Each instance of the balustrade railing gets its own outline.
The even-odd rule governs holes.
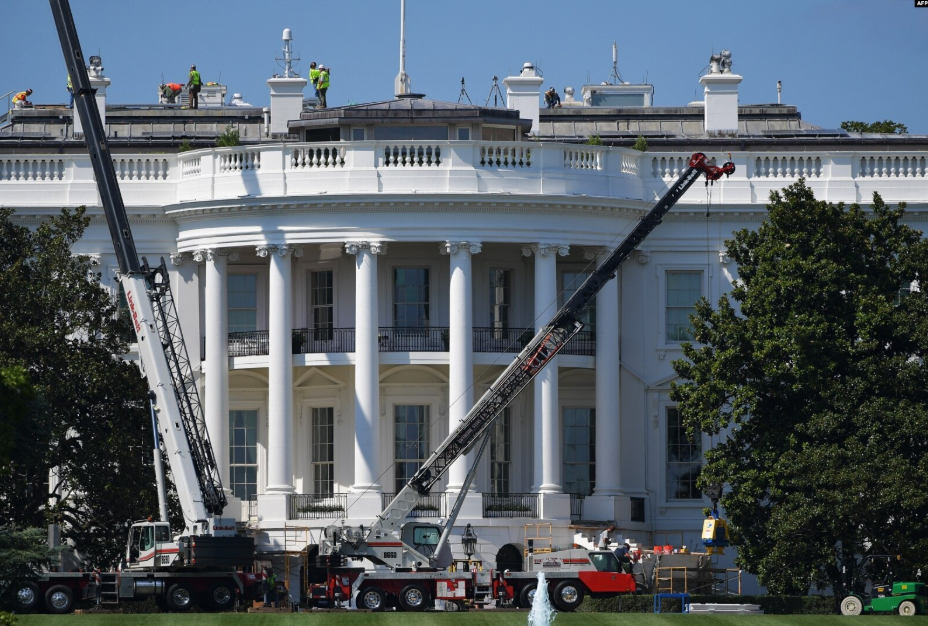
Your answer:
[[[531,161],[532,155],[532,148],[521,144],[510,144],[486,145],[479,146],[479,166],[487,168],[491,167],[514,168],[530,168],[532,165]]]
[[[319,146],[303,146],[290,148],[289,161],[290,169],[299,170],[334,168],[344,168],[345,162],[346,146],[321,145]]]
[[[666,179],[676,179],[688,166],[690,156],[662,156],[652,158],[651,163],[652,177]]]
[[[408,327],[380,327],[378,331],[379,352],[447,352],[449,348],[449,327],[426,327],[422,328]]]
[[[383,167],[436,167],[442,165],[441,149],[440,145],[428,144],[424,145],[416,144],[389,144],[383,147]]]
[[[123,181],[142,180],[152,180],[159,181],[168,180],[170,162],[167,158],[147,157],[126,157],[119,156],[112,158],[118,179]]]
[[[202,171],[201,168],[201,156],[192,156],[190,157],[181,157],[181,179],[188,179],[200,177]]]
[[[822,158],[813,156],[767,156],[754,158],[753,178],[822,178]]]
[[[498,494],[482,493],[482,500],[483,518],[538,518],[538,494],[530,493],[504,494]]]
[[[564,167],[568,169],[593,170],[602,170],[602,159],[603,149],[573,147],[564,149]]]
[[[420,496],[419,501],[409,513],[407,517],[416,518],[445,517],[447,508],[447,498],[444,492],[432,493],[425,496]],[[382,508],[386,508],[396,495],[395,493],[385,493],[382,493]]]
[[[290,494],[288,505],[288,519],[294,520],[307,519],[337,519],[345,516],[347,509],[347,494],[340,493],[326,495],[306,494]]]
[[[57,181],[64,180],[66,164],[64,159],[52,157],[30,158],[0,159],[0,181]]]
[[[257,149],[246,149],[236,149],[232,151],[219,153],[219,159],[218,170],[220,174],[231,173],[236,173],[248,171],[258,171],[261,167],[261,151]]]
[[[907,155],[901,156],[873,155],[858,157],[857,168],[858,176],[864,178],[923,178],[928,176],[926,156]]]
[[[330,329],[296,329],[292,331],[293,354],[342,353],[350,353],[355,351],[355,328],[332,328]]]

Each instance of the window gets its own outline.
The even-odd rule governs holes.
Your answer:
[[[117,278],[116,299],[117,310],[116,317],[120,324],[120,337],[128,343],[133,343],[137,341],[130,315],[126,293],[123,284]]]
[[[457,139],[463,141],[470,140],[470,128],[457,128]]]
[[[318,495],[332,496],[334,492],[334,409],[330,407],[312,408],[312,455],[313,477],[313,494]]]
[[[702,495],[695,483],[702,469],[702,451],[701,441],[697,433],[695,440],[689,438],[677,408],[667,408],[667,496],[668,500],[686,500],[701,499]]]
[[[630,517],[632,522],[645,522],[645,499],[638,497],[630,497],[631,513]]]
[[[324,340],[332,339],[334,324],[334,296],[333,273],[330,269],[325,271],[312,271],[310,277],[311,309],[311,323],[315,339]]]
[[[257,330],[257,274],[229,274],[228,279],[228,318],[229,332],[247,332]]]
[[[562,283],[561,300],[560,305],[563,306],[573,295],[590,275],[590,271],[576,271],[566,270],[562,272]],[[579,321],[584,324],[584,331],[595,332],[596,317],[595,312],[596,299],[594,298],[589,305],[579,316]]]
[[[365,141],[365,128],[353,128],[352,131],[352,141]]]
[[[568,408],[563,408],[564,451],[563,456],[565,492],[586,496],[591,495],[595,487],[595,408]]]
[[[447,141],[449,138],[449,130],[447,126],[376,126],[374,129],[374,139],[380,141]]]
[[[230,414],[230,431],[229,435],[230,449],[230,487],[234,496],[243,500],[248,500],[257,494],[257,410],[232,410]]]
[[[511,128],[487,127],[483,127],[482,132],[482,139],[485,141],[515,141],[515,130]]]
[[[510,478],[511,474],[511,412],[507,406],[490,431],[490,486],[492,494],[511,494]]]
[[[589,553],[589,556],[596,570],[602,572],[622,572],[617,558],[613,552],[601,552],[599,553]]]
[[[394,268],[394,326],[404,328],[427,328],[429,324],[430,307],[429,302],[429,268]]]
[[[490,313],[491,325],[494,330],[494,338],[499,339],[505,338],[505,332],[509,330],[511,303],[511,271],[503,269],[491,269],[489,277],[489,289]]]
[[[666,276],[666,342],[673,342],[692,341],[692,326],[689,318],[696,313],[695,304],[702,295],[702,273],[698,271],[667,271]]]
[[[429,441],[428,407],[421,405],[395,405],[395,412],[394,432],[395,440],[395,492],[400,492],[427,458]]]

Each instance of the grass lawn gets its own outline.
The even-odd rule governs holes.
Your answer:
[[[373,624],[387,626],[483,626],[527,625],[527,613],[486,611],[460,614],[434,613],[377,613],[226,614],[88,615],[68,615],[64,616],[30,615],[18,616],[17,623],[23,626],[114,626],[120,624],[129,624],[143,626],[176,626],[255,625],[282,626],[316,624],[328,626],[357,626]],[[774,616],[654,615],[633,613],[619,614],[558,614],[552,626],[661,626],[665,625],[706,626],[748,625],[753,626],[823,626],[856,624],[862,622],[861,626],[876,626],[898,624],[902,618],[896,615],[851,617],[807,615],[801,616]],[[927,617],[912,618],[923,624],[928,623]]]

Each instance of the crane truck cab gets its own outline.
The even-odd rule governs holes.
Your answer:
[[[170,527],[167,522],[155,522],[146,520],[132,524],[129,531],[126,553],[126,568],[131,569],[154,569],[160,567],[170,567],[179,556],[179,547],[177,542],[172,541]]]

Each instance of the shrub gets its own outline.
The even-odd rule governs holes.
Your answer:
[[[594,134],[587,137],[586,145],[600,146],[604,145],[601,138],[598,134]]]
[[[635,142],[631,148],[643,152],[647,152],[648,148],[647,140],[643,136],[639,134]]]
[[[216,147],[234,147],[240,145],[240,135],[238,130],[229,125],[228,125],[223,133],[218,136],[216,142]]]
[[[774,596],[770,595],[748,596],[702,596],[694,595],[690,597],[691,603],[742,604],[759,604],[765,614],[788,615],[811,614],[821,615],[834,614],[836,610],[835,598],[828,596]],[[653,613],[654,595],[634,595],[630,594],[603,599],[585,598],[577,612],[596,613],[611,613],[615,612],[636,613]],[[662,599],[662,612],[680,612],[680,599]]]
[[[180,153],[193,150],[193,146],[190,144],[189,140],[185,138],[179,147],[178,152]]]
[[[16,623],[16,619],[14,615],[6,612],[0,611],[0,626],[14,626]]]

